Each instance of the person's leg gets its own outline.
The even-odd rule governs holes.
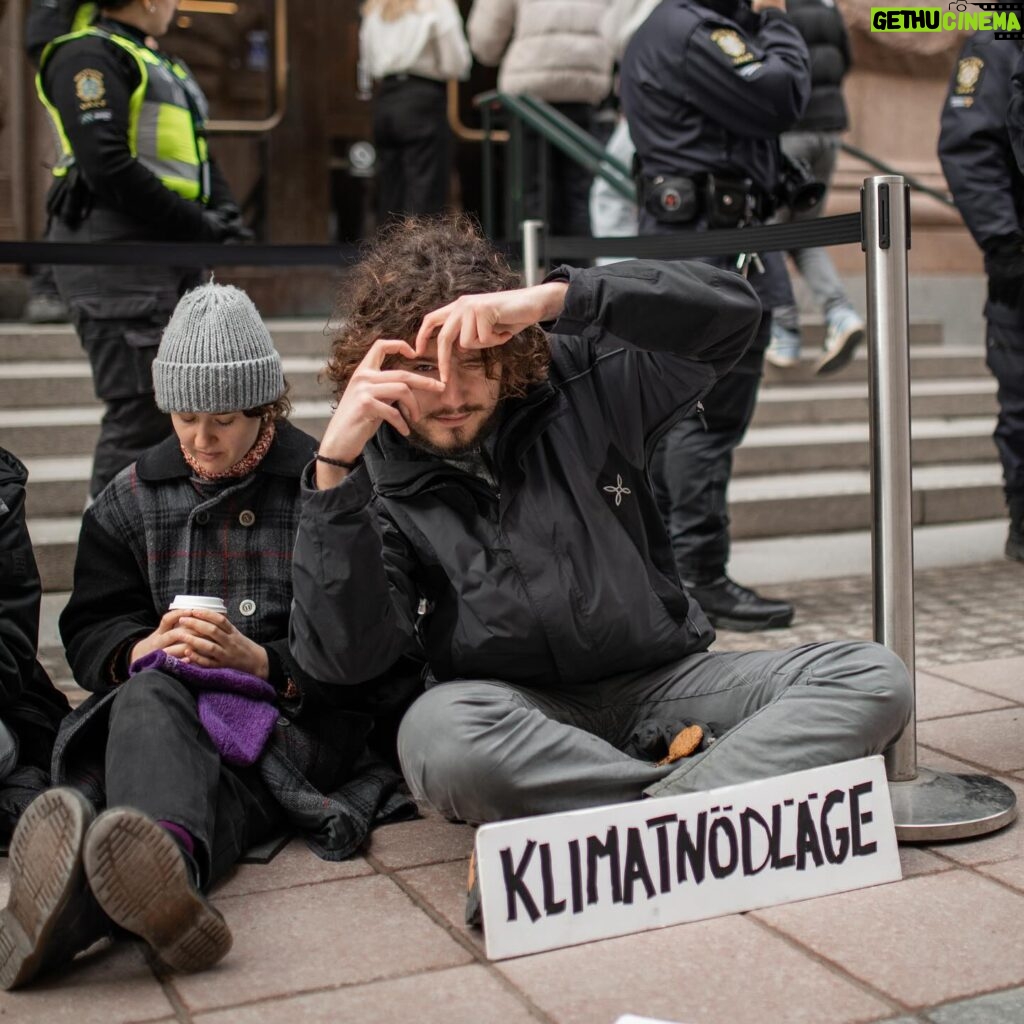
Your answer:
[[[997,381],[999,408],[996,427],[993,435],[1002,466],[1005,492],[1010,514],[1010,529],[1005,548],[1006,556],[1014,560],[1024,561],[1024,331],[989,321],[987,332],[986,356],[987,364]]]
[[[66,298],[78,336],[90,362],[95,394],[106,405],[95,450],[89,495],[92,499],[119,472],[147,448],[171,434],[170,417],[158,410],[154,400],[151,368],[164,326],[177,299],[176,276],[167,275],[167,280],[151,282],[139,279],[139,287],[148,289],[133,294],[119,291],[104,292],[103,270],[114,272],[111,268],[56,267],[55,273],[62,297]],[[117,279],[120,284],[131,285],[130,270]]]
[[[7,904],[0,912],[0,988],[7,990],[25,985],[41,972],[60,968],[106,933],[110,925],[89,892],[82,865],[81,853],[85,835],[96,814],[93,808],[79,792],[68,788],[56,788],[40,793],[24,811],[13,834],[9,850],[8,889]]]
[[[82,855],[90,886],[101,907],[115,923],[145,940],[168,967],[183,971],[203,970],[220,960],[232,946],[231,933],[219,912],[200,894],[234,862],[254,836],[262,839],[275,812],[267,796],[221,765],[219,754],[200,722],[195,698],[180,681],[155,670],[135,676],[118,691],[110,712],[105,771],[108,808],[87,831]]]
[[[704,415],[689,417],[670,429],[650,465],[656,494],[667,529],[679,575],[714,625],[743,630],[786,627],[792,621],[793,607],[787,602],[767,599],[729,579],[726,573],[730,549],[727,491],[732,469],[733,450],[740,444],[753,415],[760,382],[760,365],[770,332],[770,314],[763,315],[755,341],[736,367],[717,382],[703,401]]]
[[[692,719],[708,723],[717,738],[708,748],[677,764],[669,775],[645,788],[649,797],[707,790],[881,753],[898,738],[912,713],[913,695],[909,674],[900,659],[881,645],[865,642],[836,642],[810,645],[783,651],[697,655],[666,673],[660,688],[646,694],[653,713],[673,720]]]
[[[494,681],[454,681],[433,686],[414,703],[402,721],[398,739],[399,757],[406,780],[415,798],[426,801],[449,818],[478,823],[639,799],[644,788],[666,775],[672,769],[632,758],[600,736],[603,717],[594,702],[599,692],[597,684],[549,693]]]
[[[106,399],[106,406],[100,425],[100,433],[95,450],[90,485],[90,496],[95,498],[120,470],[131,464],[148,448],[160,442],[170,434],[172,429],[170,417],[157,408],[153,392],[130,397]],[[151,363],[157,353],[154,346],[134,358],[146,358]]]
[[[376,166],[376,178],[378,223],[382,226],[389,218],[402,214],[405,201],[405,182],[401,151],[401,140],[398,123],[402,115],[402,92],[401,83],[386,81],[380,85],[374,101],[373,120],[373,140],[377,155]]]
[[[409,103],[404,112],[407,136],[403,151],[403,170],[406,186],[405,211],[415,215],[430,215],[442,212],[447,202],[451,160],[451,137],[447,119],[445,84],[414,78],[410,82]]]
[[[220,755],[200,723],[195,698],[183,684],[163,673],[149,670],[134,677],[119,691],[111,709],[105,768],[108,807],[129,807],[142,812],[155,821],[174,823],[194,839],[191,854],[199,870],[199,884],[204,890],[226,873],[248,846],[267,837],[278,822],[276,807],[254,769],[232,769],[222,764]]]
[[[551,224],[550,233],[556,236],[591,237],[589,198],[593,176],[576,162],[559,150],[552,147],[550,154],[551,202]],[[594,109],[589,103],[565,103],[552,105],[587,134],[593,135]]]

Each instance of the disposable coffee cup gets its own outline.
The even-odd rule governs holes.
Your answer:
[[[226,606],[222,599],[216,597],[193,595],[176,595],[168,610],[204,610],[226,614],[227,610]]]

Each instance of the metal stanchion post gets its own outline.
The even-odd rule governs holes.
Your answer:
[[[540,272],[541,254],[540,245],[544,222],[540,220],[533,219],[522,221],[523,261],[523,271],[524,285],[529,286],[538,284],[541,278]]]
[[[872,558],[875,638],[903,659],[913,679],[915,671],[912,506],[910,443],[909,333],[907,254],[909,246],[909,190],[901,176],[867,177],[862,190],[862,229],[867,268],[872,503]],[[991,777],[940,772],[916,765],[916,712],[902,735],[887,753],[886,760],[897,838],[907,843],[978,836],[1008,825],[1017,815],[1015,795],[1009,787]]]

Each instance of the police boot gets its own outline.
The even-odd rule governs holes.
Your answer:
[[[1006,558],[1024,562],[1024,495],[1009,498],[1010,527],[1005,549]]]
[[[84,875],[81,854],[85,833],[95,814],[89,802],[76,790],[60,788],[43,792],[26,808],[13,835],[9,852],[10,890],[6,907],[0,911],[0,989],[9,990],[25,984],[38,974],[69,963],[75,954],[109,933],[109,924],[90,893]]]
[[[687,583],[686,586],[714,626],[743,632],[788,627],[792,621],[795,608],[788,602],[764,598],[752,589],[742,586],[724,574],[708,583]]]

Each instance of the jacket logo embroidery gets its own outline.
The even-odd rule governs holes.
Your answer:
[[[616,486],[609,485],[603,486],[603,491],[615,495],[615,504],[617,507],[621,505],[623,495],[631,495],[632,491],[623,485],[621,474],[616,474]]]

